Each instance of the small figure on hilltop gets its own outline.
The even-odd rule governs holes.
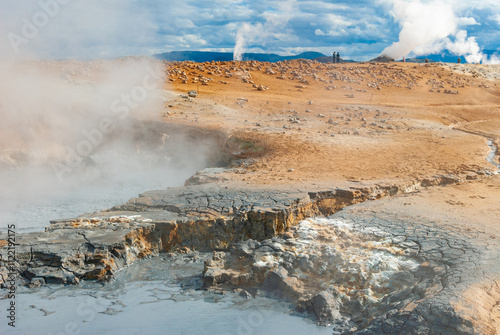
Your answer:
[[[425,63],[429,63],[429,59],[427,58],[425,58]]]
[[[333,55],[333,63],[340,63],[340,56],[339,52],[334,52]]]
[[[458,64],[462,63],[461,62],[461,58],[459,57],[457,61]]]

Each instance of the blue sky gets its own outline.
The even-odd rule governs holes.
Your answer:
[[[459,52],[468,44],[470,49],[473,42],[482,49],[500,51],[500,0],[472,0],[468,1],[446,0],[385,0],[363,1],[310,0],[264,1],[225,0],[219,1],[197,0],[169,1],[137,0],[0,0],[0,52],[5,55],[20,55],[61,58],[71,57],[90,58],[148,54],[179,50],[204,50],[233,52],[236,45],[244,52],[270,52],[282,54],[293,54],[308,50],[330,54],[334,51],[340,51],[343,56],[359,60],[366,60],[376,56],[393,43],[398,41],[401,28],[410,21],[417,20],[409,29],[417,41],[425,33],[432,34],[438,18],[445,16],[457,26],[449,29],[444,28],[438,38],[409,49],[424,51],[450,48]],[[438,7],[452,15],[437,14],[433,17],[429,13],[436,13]],[[458,41],[465,34],[457,35],[458,31],[466,31],[465,38],[459,46]],[[25,27],[30,24],[36,25],[35,34]],[[421,7],[422,11],[414,15],[411,11]]]

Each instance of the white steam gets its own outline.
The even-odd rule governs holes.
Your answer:
[[[0,230],[5,228],[4,223],[14,223],[21,229],[41,229],[51,219],[74,216],[122,203],[144,191],[182,185],[185,180],[207,164],[208,144],[187,143],[182,135],[168,127],[160,119],[166,99],[170,97],[164,89],[165,71],[162,63],[148,58],[127,58],[107,61],[40,61],[4,62],[0,67],[0,164]]]
[[[478,24],[473,17],[459,17],[456,12],[456,4],[451,0],[446,1],[440,0],[427,1],[417,0],[390,0],[392,7],[391,14],[401,27],[399,35],[399,40],[383,50],[382,54],[395,59],[412,54],[417,56],[437,53],[447,50],[451,53],[460,56],[464,56],[468,63],[483,63],[487,64],[498,63],[498,57],[494,56],[490,58],[482,52],[480,47],[474,37],[467,37],[467,31],[459,28],[465,26]]]
[[[246,46],[258,40],[263,40],[267,38],[268,32],[264,29],[262,24],[258,23],[253,25],[248,23],[243,23],[236,33],[236,43],[234,48],[233,57],[234,61],[241,61]]]
[[[81,62],[73,61],[58,62],[50,61],[32,61],[4,63],[0,65],[0,117],[3,121],[0,125],[0,162],[17,165],[26,162],[38,165],[64,159],[71,147],[75,151],[81,151],[80,156],[88,156],[99,147],[114,130],[126,127],[132,118],[156,118],[163,103],[158,93],[164,81],[164,75],[152,61],[131,59],[116,62],[108,61]],[[92,148],[82,148],[86,145],[79,142],[92,142]],[[89,140],[90,134],[94,134],[95,139]]]
[[[146,57],[130,57],[118,59],[85,61],[77,60],[54,61],[46,59],[70,57],[84,59],[128,53],[124,45],[133,45],[149,39],[150,28],[144,29],[142,23],[147,19],[136,13],[133,1],[124,2],[117,0],[103,1],[28,0],[24,1],[3,1],[0,5],[0,232],[13,222],[19,228],[40,228],[48,224],[48,220],[82,214],[91,210],[104,209],[123,202],[146,190],[180,185],[197,170],[206,166],[207,147],[185,142],[181,135],[169,136],[162,123],[147,123],[151,128],[145,126],[145,121],[160,119],[168,93],[164,90],[165,80],[164,64]],[[135,21],[128,18],[141,18]],[[175,158],[170,155],[173,149]]]
[[[384,54],[393,58],[399,58],[408,54],[418,48],[424,48],[432,44],[437,41],[445,38],[456,31],[458,25],[458,21],[455,15],[451,4],[440,1],[435,1],[428,3],[424,3],[419,0],[408,1],[398,0],[394,0],[392,14],[396,21],[400,22],[401,28],[399,36],[399,41],[394,43],[383,51]]]
[[[297,10],[298,0],[289,0],[279,2],[276,12],[267,12],[263,14],[265,22],[252,24],[248,23],[243,23],[237,31],[235,45],[233,55],[233,60],[242,60],[243,54],[247,46],[256,43],[260,43],[261,45],[265,45],[269,39],[280,39],[282,32]]]

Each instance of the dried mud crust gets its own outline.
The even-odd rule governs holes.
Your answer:
[[[51,283],[77,283],[83,280],[111,280],[116,271],[137,259],[155,255],[162,251],[189,250],[227,250],[227,254],[217,253],[205,269],[205,286],[217,289],[229,285],[235,288],[271,290],[280,298],[288,300],[320,322],[332,324],[343,332],[393,333],[417,330],[421,333],[469,333],[475,328],[469,318],[461,316],[450,303],[461,291],[477,281],[477,274],[499,270],[490,264],[498,245],[481,237],[479,233],[458,230],[410,215],[390,207],[391,201],[402,199],[390,197],[424,188],[422,182],[376,187],[356,187],[318,191],[275,189],[238,189],[209,184],[147,192],[123,205],[82,218],[54,221],[45,232],[20,236],[17,252],[19,273],[27,285],[36,286]],[[351,227],[345,229],[321,224],[304,229],[299,223],[305,218],[338,211],[334,218]],[[457,184],[461,180],[443,177],[434,181],[426,180],[424,185]],[[391,269],[373,270],[373,252],[385,261],[377,265],[383,268],[392,262],[398,264]],[[337,267],[337,276],[329,271]],[[323,266],[336,259],[330,266]]]
[[[443,210],[435,208],[465,185],[458,185],[422,191],[430,198],[440,197],[431,208],[421,194],[407,195],[354,205],[345,208],[331,217],[334,222],[316,227],[309,225],[307,235],[300,225],[291,229],[292,234],[262,241],[247,241],[239,243],[227,253],[215,253],[213,259],[205,265],[205,285],[215,290],[238,286],[251,291],[257,289],[276,294],[325,323],[334,323],[341,333],[381,334],[496,334],[498,330],[498,276],[500,265],[497,260],[499,247],[498,233],[487,228],[488,223],[453,212],[453,208]],[[361,257],[375,251],[387,257],[395,257],[402,265],[392,269],[392,276],[380,281],[380,273],[387,269],[387,263],[366,259],[360,262],[352,262],[352,257]],[[427,208],[427,213],[413,210],[407,211],[412,207]],[[491,186],[498,182],[483,182]],[[329,276],[338,270],[339,276]]]
[[[383,248],[396,248],[417,265],[409,269],[403,290],[388,293],[377,304],[362,306],[354,302],[357,292],[344,294],[315,285],[303,285],[308,292],[291,290],[286,281],[299,282],[295,267],[277,266],[257,271],[263,280],[241,284],[278,287],[303,310],[326,322],[337,322],[343,333],[390,334],[398,333],[447,334],[494,333],[498,321],[496,292],[480,299],[477,309],[468,306],[475,301],[471,295],[484,293],[498,274],[497,214],[498,185],[488,181],[494,166],[485,160],[490,150],[487,139],[499,144],[500,134],[493,125],[500,122],[498,81],[468,74],[460,74],[440,65],[382,64],[323,65],[309,61],[295,61],[274,64],[253,62],[195,64],[190,62],[166,64],[170,83],[164,88],[178,92],[164,104],[163,118],[170,126],[224,134],[223,155],[229,154],[233,164],[212,174],[202,172],[185,187],[144,193],[121,206],[75,219],[54,221],[45,233],[20,235],[18,271],[26,284],[34,286],[49,282],[75,284],[82,280],[111,280],[116,271],[138,258],[145,258],[163,251],[195,249],[229,251],[226,255],[216,254],[211,286],[234,284],[230,279],[240,276],[237,267],[232,273],[230,255],[237,252],[241,241],[256,241],[250,260],[263,248],[271,255],[278,255],[296,235],[297,224],[306,217],[335,214],[334,218],[350,223],[355,231],[382,231],[388,239]],[[230,271],[220,281],[216,280],[218,270]],[[393,197],[419,191],[414,198]],[[474,209],[487,198],[488,207]],[[376,306],[371,316],[364,307]],[[196,99],[186,93],[197,89]],[[467,199],[474,193],[474,207]],[[381,242],[380,237],[373,235],[373,242]],[[426,187],[439,191],[428,193]],[[5,261],[5,247],[0,250]],[[0,268],[5,277],[4,262]]]
[[[486,138],[497,140],[500,135],[492,125],[500,122],[497,81],[455,72],[446,66],[435,64],[424,65],[395,63],[383,64],[321,64],[310,61],[291,61],[282,63],[236,62],[199,64],[188,62],[166,64],[170,82],[166,87],[177,91],[180,96],[174,97],[167,103],[164,121],[174,123],[197,124],[229,130],[233,133],[244,133],[245,138],[256,142],[254,162],[244,174],[230,175],[232,179],[248,184],[277,184],[355,180],[395,180],[439,174],[453,174],[464,170],[488,167],[484,159],[488,151]],[[183,98],[183,93],[192,90],[198,91],[197,98]],[[482,66],[476,71],[487,72],[491,68]],[[457,129],[468,129],[472,133],[463,133]],[[259,91],[260,84],[269,89]]]
[[[445,225],[398,213],[364,211],[362,204],[360,211],[355,208],[347,210],[337,217],[344,219],[354,218],[359,225],[390,231],[396,241],[401,240],[410,243],[417,243],[419,248],[418,256],[426,267],[420,267],[420,285],[429,285],[421,292],[417,288],[411,291],[405,299],[395,301],[404,303],[398,308],[391,309],[367,328],[360,334],[395,333],[437,334],[441,333],[454,334],[468,334],[477,332],[471,318],[460,312],[452,302],[459,300],[463,290],[476,283],[480,277],[496,275],[500,269],[491,251],[500,248],[498,240],[486,240],[478,235],[474,238],[470,232],[465,232],[450,225]]]

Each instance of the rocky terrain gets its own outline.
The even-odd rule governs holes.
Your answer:
[[[186,181],[184,187],[146,192],[122,205],[70,219],[53,220],[43,233],[18,235],[16,270],[26,285],[36,286],[54,283],[76,284],[83,280],[111,280],[116,272],[136,260],[167,252],[213,251],[213,257],[206,261],[202,276],[204,288],[216,292],[235,291],[248,298],[261,294],[288,301],[297,310],[340,333],[379,334],[496,334],[499,330],[500,270],[498,260],[500,229],[497,221],[500,181],[498,177],[499,109],[498,68],[494,66],[392,63],[322,64],[313,61],[300,60],[274,63],[245,62],[165,63],[167,99],[160,115],[171,128],[157,132],[159,136],[186,127],[191,143],[216,138],[212,147],[220,167],[202,170]],[[1,274],[7,278],[8,241],[3,240]]]

